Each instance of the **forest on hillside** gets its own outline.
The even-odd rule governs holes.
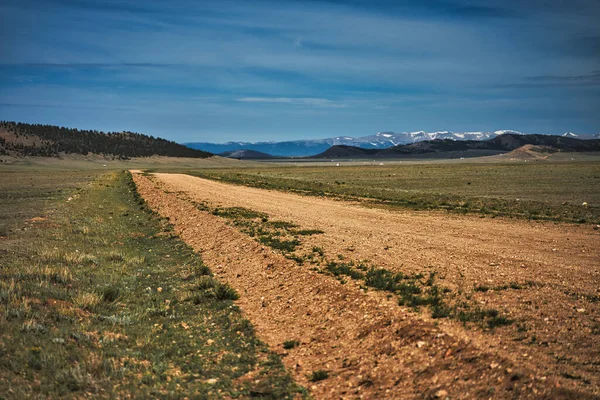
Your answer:
[[[0,134],[4,131],[4,137],[0,136],[0,155],[56,157],[60,154],[78,154],[87,155],[91,153],[96,154],[110,155],[124,159],[134,157],[146,157],[156,155],[162,156],[196,158],[206,158],[213,155],[210,153],[189,148],[178,143],[160,138],[132,132],[111,132],[107,133],[94,130],[82,130],[50,125],[34,124],[6,121],[0,121]]]

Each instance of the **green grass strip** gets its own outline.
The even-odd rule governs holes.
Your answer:
[[[195,253],[172,232],[172,227],[147,209],[143,200],[138,196],[129,173],[105,174],[70,201],[59,205],[51,218],[11,239],[24,245],[0,248],[0,398],[50,397],[139,398],[231,398],[250,397],[275,399],[305,397],[306,391],[294,383],[283,367],[280,358],[256,337],[252,326],[232,301],[239,296],[233,289],[217,281]],[[252,379],[244,379],[251,372]]]

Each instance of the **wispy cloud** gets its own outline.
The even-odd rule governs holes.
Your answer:
[[[587,74],[561,75],[543,75],[527,77],[524,82],[499,85],[497,87],[514,88],[541,88],[564,87],[600,87],[600,69]]]
[[[0,107],[15,108],[21,109],[22,108],[30,108],[53,109],[61,109],[90,110],[99,110],[122,111],[132,111],[132,108],[120,107],[116,107],[93,105],[88,106],[84,105],[62,104],[54,104],[50,103],[46,104],[32,103],[0,103]]]
[[[587,74],[579,75],[565,75],[561,76],[553,75],[546,75],[529,77],[528,79],[531,81],[540,82],[563,83],[591,83],[600,84],[600,70],[596,70],[591,73]]]
[[[600,102],[600,28],[596,18],[600,10],[599,2],[586,0],[530,0],[522,2],[499,0],[402,0],[268,0],[146,1],[142,5],[136,0],[4,0],[0,6],[0,102],[13,105],[0,108],[0,118],[47,118],[67,126],[79,121],[122,123],[129,130],[142,130],[136,124],[175,135],[227,133],[232,141],[243,135],[289,135],[361,135],[380,130],[446,129],[465,130],[511,125],[525,131],[553,130],[535,125],[548,112],[557,123],[556,131],[599,129],[600,115],[589,107]],[[131,112],[110,112],[110,107],[135,109]],[[72,112],[77,105],[90,107],[90,111]],[[273,124],[275,116],[285,130]]]
[[[46,62],[44,63],[4,63],[0,64],[0,67],[14,67],[37,68],[115,68],[115,67],[119,68],[124,67],[143,68],[164,67],[175,66],[175,64],[155,63],[134,62],[132,63],[125,62],[113,63],[86,63],[82,62],[64,63],[54,63]]]
[[[242,97],[235,100],[239,102],[256,103],[270,103],[287,104],[308,106],[338,108],[344,108],[348,106],[343,103],[324,98],[312,98],[290,97]]]

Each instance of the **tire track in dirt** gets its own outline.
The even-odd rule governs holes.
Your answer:
[[[317,398],[399,398],[444,397],[447,393],[454,398],[492,395],[499,398],[518,397],[537,397],[545,395],[575,397],[575,393],[559,387],[555,381],[538,375],[535,366],[514,362],[489,347],[480,347],[478,341],[458,329],[446,329],[447,324],[438,325],[397,305],[396,301],[376,292],[363,293],[354,285],[342,285],[336,280],[299,266],[224,223],[222,219],[202,211],[176,193],[168,193],[148,178],[136,174],[134,178],[141,194],[152,208],[170,219],[176,230],[186,242],[202,253],[202,257],[219,278],[226,281],[241,293],[239,305],[255,326],[260,336],[275,349],[283,353],[281,345],[285,340],[299,340],[301,345],[285,353],[284,362],[297,381],[307,386]],[[318,370],[330,370],[330,378],[317,382],[309,382],[306,375]],[[186,182],[184,190],[197,190]]]

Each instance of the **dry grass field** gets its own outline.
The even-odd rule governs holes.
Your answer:
[[[594,398],[600,395],[600,356],[597,344],[600,333],[600,255],[597,248],[600,237],[600,163],[594,161],[534,162],[421,162],[378,165],[302,165],[240,162],[229,160],[133,160],[104,164],[106,160],[27,160],[1,166],[0,267],[0,393],[5,398],[44,397],[84,397],[295,398]],[[138,170],[131,178],[122,168]]]

